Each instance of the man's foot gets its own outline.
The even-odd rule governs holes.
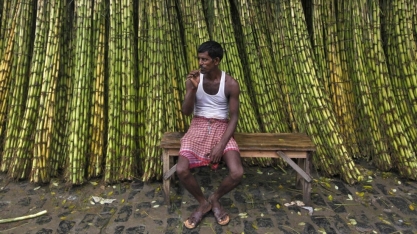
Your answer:
[[[202,219],[212,208],[211,204],[208,202],[205,203],[207,204],[201,205],[191,214],[191,216],[185,221],[184,222],[184,226],[189,229],[193,229],[194,228],[199,224]]]
[[[209,201],[211,203],[213,214],[214,212],[214,216],[218,224],[223,226],[228,224],[230,220],[230,218],[228,214],[221,205],[218,200],[215,200],[211,198],[210,196]]]

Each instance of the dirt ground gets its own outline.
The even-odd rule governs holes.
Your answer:
[[[311,204],[297,204],[302,198],[302,192],[294,187],[295,172],[291,169],[245,167],[245,176],[241,184],[232,192],[222,198],[221,203],[229,212],[231,220],[227,227],[216,224],[213,214],[207,214],[195,230],[186,230],[181,223],[190,215],[197,205],[193,198],[175,180],[171,185],[171,206],[165,205],[162,192],[162,183],[158,181],[144,183],[139,180],[125,182],[114,185],[105,185],[98,179],[92,180],[80,186],[67,187],[62,179],[54,179],[50,184],[44,185],[33,184],[26,181],[12,182],[7,180],[6,174],[0,174],[0,233],[167,233],[404,233],[417,234],[417,182],[400,178],[396,173],[380,172],[365,162],[361,162],[361,171],[365,177],[365,181],[351,186],[346,184],[338,178],[323,178],[317,170],[312,175],[314,179]],[[207,168],[196,169],[195,173],[206,194],[210,194],[227,174],[227,169],[223,167],[214,172]],[[31,215],[43,211],[47,212],[39,216],[17,221],[2,223],[5,219]]]

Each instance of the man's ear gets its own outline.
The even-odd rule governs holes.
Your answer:
[[[221,58],[218,57],[214,58],[214,61],[216,65],[219,65],[220,61],[220,59]]]

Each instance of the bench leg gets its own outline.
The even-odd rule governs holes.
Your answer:
[[[309,204],[311,200],[310,196],[311,190],[311,182],[306,181],[301,175],[297,173],[296,180],[296,187],[303,190],[303,201],[305,205]],[[307,153],[307,158],[299,158],[297,162],[298,166],[303,169],[306,174],[310,175],[311,167],[311,153]]]
[[[170,205],[170,178],[166,179],[163,179],[163,184],[164,200],[166,205]],[[164,149],[163,152],[163,174],[164,174],[169,171],[170,167],[170,161],[169,157],[168,150]]]
[[[305,203],[303,204],[309,205],[311,202],[311,181],[309,182],[305,180],[302,180],[303,201]],[[308,151],[307,156],[303,163],[304,168],[303,166],[304,171],[309,175],[310,175],[312,163],[311,164],[312,159],[312,155],[310,151],[309,153]]]

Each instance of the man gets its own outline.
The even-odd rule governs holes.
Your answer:
[[[238,122],[239,106],[239,95],[240,91],[238,82],[229,75],[219,69],[219,64],[223,56],[223,50],[220,44],[214,41],[207,41],[199,46],[198,51],[199,70],[191,71],[187,76],[185,97],[182,106],[182,112],[186,115],[194,114],[189,129],[181,140],[181,147],[176,171],[181,183],[190,194],[199,202],[199,206],[184,223],[187,228],[191,229],[196,227],[206,213],[212,210],[218,224],[225,225],[230,221],[229,215],[223,208],[219,202],[220,198],[235,188],[241,181],[243,174],[243,169],[238,146],[233,137]],[[217,190],[206,199],[198,183],[190,170],[191,168],[211,165],[214,170],[222,159],[229,169],[229,174],[221,183]]]

